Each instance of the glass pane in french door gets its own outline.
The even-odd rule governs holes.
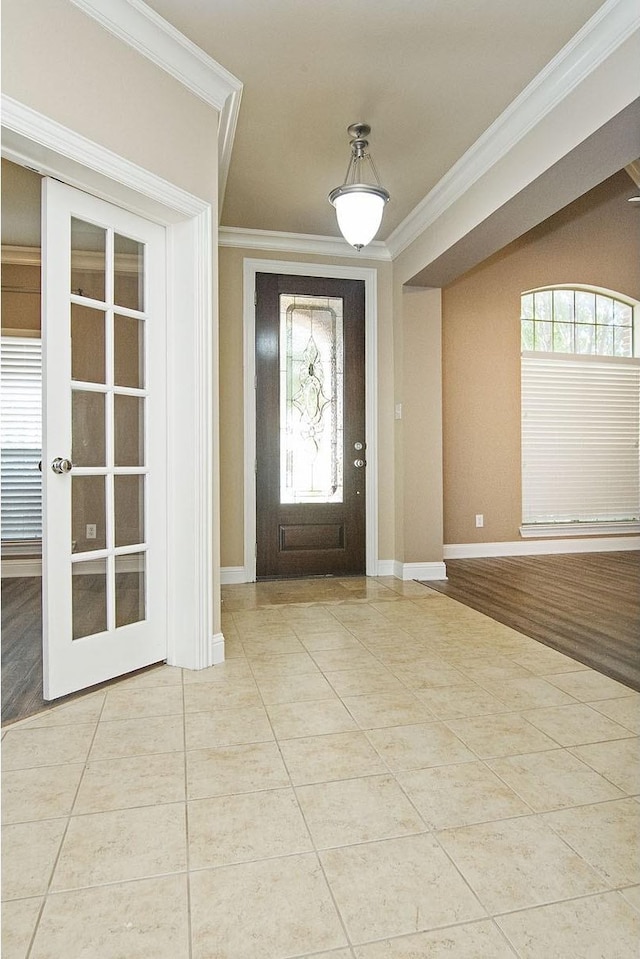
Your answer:
[[[101,384],[105,384],[105,315],[103,310],[97,310],[75,303],[71,307],[71,353],[72,375],[73,380]]]
[[[71,491],[72,553],[101,550],[107,547],[106,505],[106,475],[79,475],[74,472],[71,479],[72,487]],[[89,516],[93,522],[86,522]]]
[[[71,266],[70,287],[72,294],[81,297],[104,301],[106,297],[106,261],[108,232],[105,228],[71,217]]]
[[[144,552],[116,556],[115,563],[115,593],[116,627],[120,627],[138,622],[145,619],[145,578],[146,556]]]
[[[72,609],[73,639],[76,640],[105,631],[108,627],[108,600],[107,559],[100,559],[89,562],[73,563],[72,574]]]
[[[72,253],[71,301],[72,439],[72,615],[74,640],[138,623],[146,619],[146,552],[145,531],[147,475],[145,448],[147,405],[145,382],[145,245],[112,230],[73,218],[71,231]]]

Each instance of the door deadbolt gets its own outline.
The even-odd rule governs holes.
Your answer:
[[[354,444],[354,448],[356,451],[360,451],[364,449],[364,444],[361,442],[355,442]]]
[[[64,474],[69,473],[72,469],[72,462],[68,458],[56,457],[51,464],[52,471],[57,474]]]

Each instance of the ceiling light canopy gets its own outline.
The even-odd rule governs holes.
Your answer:
[[[382,187],[373,160],[368,151],[368,142],[365,138],[372,129],[366,124],[360,122],[352,124],[348,127],[348,133],[352,139],[351,148],[352,152],[343,185],[333,189],[329,195],[329,200],[335,207],[339,227],[345,239],[359,251],[373,240],[381,224],[384,208],[390,197],[388,191]]]

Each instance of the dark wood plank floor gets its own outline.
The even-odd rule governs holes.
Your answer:
[[[1,720],[3,725],[35,715],[53,704],[43,699],[41,577],[7,577],[2,580],[2,637]],[[138,574],[119,574],[119,603],[119,623],[136,621],[139,615],[139,585]],[[91,588],[93,585],[96,600],[100,602],[101,592],[95,590],[96,583],[93,576],[81,577],[86,593],[83,597],[81,612],[85,614],[84,620],[79,620],[81,626],[100,621],[91,600]],[[56,704],[72,700],[87,690],[56,699]],[[121,676],[91,688],[97,689],[119,682]]]
[[[1,595],[2,609],[2,724],[24,718],[42,710],[46,705],[42,697],[42,638],[41,583],[40,577],[3,578]]]
[[[623,683],[640,692],[640,550],[539,556],[446,560],[448,580],[425,584]]]

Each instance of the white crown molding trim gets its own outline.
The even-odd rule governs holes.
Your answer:
[[[569,539],[486,543],[456,544],[444,545],[443,550],[444,559],[455,559],[529,555],[540,555],[570,553],[640,550],[640,536],[608,537],[574,540]]]
[[[519,142],[629,38],[640,29],[640,8],[636,0],[608,0],[603,5],[487,129],[391,234],[386,242],[393,260],[426,230]]]
[[[81,10],[114,35],[176,79],[194,94],[219,112],[219,141],[218,145],[220,210],[222,205],[242,94],[243,83],[141,0],[70,0]]]
[[[209,207],[207,203],[171,183],[6,95],[1,95],[2,155],[43,175],[53,176],[81,189],[87,189],[85,168],[119,184],[153,201],[176,211],[180,218],[196,216]],[[21,151],[21,138],[30,142],[32,152],[34,143],[44,148],[42,158],[34,163],[33,154],[29,156]],[[122,198],[96,188],[95,195],[122,205]],[[150,210],[139,205],[130,207],[133,211],[148,215]],[[79,164],[83,169],[80,174],[74,175],[73,164]],[[70,162],[62,166],[60,158]]]
[[[229,227],[219,227],[219,246],[224,247],[277,252],[282,253],[301,253],[305,254],[391,261],[391,256],[386,244],[380,241],[375,241],[367,246],[361,254],[343,239],[335,237]]]

